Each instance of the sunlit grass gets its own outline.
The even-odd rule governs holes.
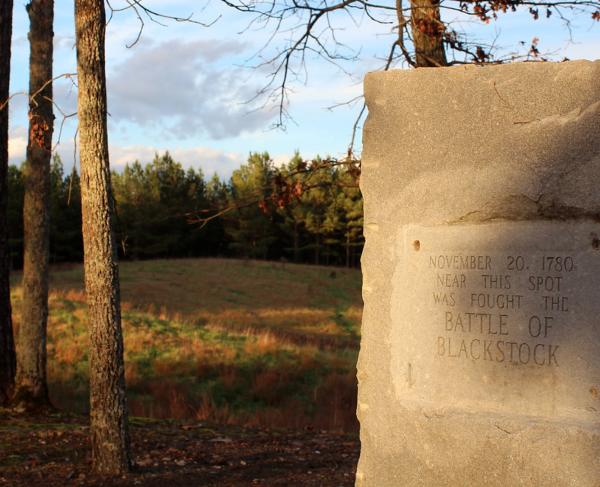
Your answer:
[[[121,265],[126,372],[131,414],[139,416],[209,419],[221,422],[282,427],[313,427],[331,429],[351,429],[355,427],[355,368],[361,312],[359,271],[287,264],[211,259],[127,262]],[[87,408],[88,346],[88,326],[81,267],[53,270],[51,286],[48,351],[48,376],[52,401],[62,409],[84,412]],[[15,324],[19,325],[20,290],[15,279],[13,289]]]

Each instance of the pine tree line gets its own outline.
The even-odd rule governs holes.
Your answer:
[[[325,162],[320,159],[307,163],[297,154],[283,167],[275,167],[268,153],[251,153],[246,163],[234,172],[227,182],[215,175],[207,180],[201,170],[185,169],[167,153],[156,156],[150,164],[144,165],[137,161],[111,174],[116,206],[117,241],[121,258],[130,260],[173,257],[239,257],[331,265],[358,266],[363,243],[362,230],[362,201],[354,168]],[[79,262],[83,257],[81,226],[80,176],[74,171],[65,174],[61,159],[55,155],[51,166],[50,215],[50,263]],[[23,259],[23,206],[24,184],[23,168],[10,165],[8,175],[9,196],[8,207],[9,243],[13,268],[21,268]]]

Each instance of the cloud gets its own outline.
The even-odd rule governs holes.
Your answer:
[[[28,41],[27,36],[23,35],[19,36],[13,36],[11,43],[11,50],[13,49],[26,48],[28,47]]]
[[[75,39],[74,35],[70,35],[56,34],[53,39],[53,42],[55,50],[63,49],[70,50],[74,51],[75,47]]]
[[[283,154],[278,154],[271,156],[273,162],[276,167],[281,167],[289,163],[293,156],[293,155],[282,153]]]
[[[168,150],[175,161],[182,163],[184,168],[202,169],[206,179],[216,172],[223,178],[228,178],[234,170],[246,161],[246,155],[237,152],[225,151],[213,148],[200,146],[196,147],[168,149],[167,147],[138,145],[124,146],[110,144],[109,148],[111,169],[118,171],[122,170],[127,163],[132,163],[137,160],[144,165],[152,161],[156,154],[162,155]],[[27,143],[27,129],[22,126],[17,126],[11,129],[9,136],[9,164],[18,166],[25,160]],[[55,149],[61,158],[66,172],[73,168],[74,156],[74,142],[72,136],[64,137],[60,144]],[[79,158],[77,154],[77,164],[79,164]]]
[[[9,164],[14,165],[20,165],[25,160],[27,143],[27,129],[21,126],[17,126],[10,129],[8,144],[9,160]]]
[[[244,102],[252,97],[256,91],[254,87],[248,84],[241,69],[220,65],[225,56],[234,56],[243,50],[244,44],[232,41],[218,41],[198,40],[186,42],[182,40],[169,40],[159,44],[146,43],[138,47],[130,57],[115,66],[108,77],[109,111],[114,123],[129,122],[177,139],[196,137],[200,135],[207,135],[214,139],[221,139],[255,131],[268,125],[273,113],[263,109],[253,110]]]
[[[191,167],[198,169],[200,167],[207,178],[216,172],[222,177],[227,177],[245,161],[245,157],[241,153],[221,151],[217,149],[206,147],[194,147],[192,148],[177,148],[169,151],[174,160],[181,163],[185,169]],[[136,145],[132,146],[110,146],[111,167],[116,170],[121,170],[127,163],[131,163],[137,160],[144,164],[152,161],[156,154],[163,154],[168,150],[165,148],[141,146]]]

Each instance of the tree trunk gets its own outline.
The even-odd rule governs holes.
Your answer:
[[[347,231],[346,236],[346,268],[350,268],[350,231]]]
[[[447,60],[443,42],[443,37],[445,26],[441,21],[440,14],[439,0],[411,0],[411,27],[415,52],[416,64],[417,67],[430,67],[447,66]]]
[[[10,264],[10,255],[8,247],[7,202],[8,140],[8,100],[9,92],[12,22],[13,0],[2,0],[0,4],[0,108],[0,160],[0,405],[6,404],[12,395],[14,386],[15,368],[15,353],[11,313],[9,272]]]
[[[18,335],[17,374],[14,404],[29,410],[47,407],[49,403],[46,376],[46,348],[48,305],[49,218],[50,167],[53,126],[52,87],[53,31],[54,0],[31,0],[27,6],[30,22],[29,40],[30,44],[30,69],[29,90],[30,96],[29,119],[29,136],[25,169],[25,189],[23,213],[24,237],[23,297],[21,311],[21,321]]]
[[[298,263],[299,259],[299,236],[298,223],[295,219],[294,222],[293,244],[293,247],[294,263]]]
[[[315,253],[315,265],[319,265],[320,263],[320,246],[321,248],[320,241],[320,225],[319,227],[316,234]]]
[[[75,13],[78,79],[78,106],[81,172],[82,226],[84,249],[85,286],[89,311],[91,352],[90,357],[90,398],[91,434],[93,469],[101,474],[118,474],[128,471],[131,465],[128,428],[128,416],[125,385],[118,271],[114,230],[114,204],[111,186],[108,151],[105,64],[105,20],[104,0],[75,0]]]

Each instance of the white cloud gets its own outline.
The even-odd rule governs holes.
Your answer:
[[[272,157],[273,162],[276,167],[281,167],[284,165],[289,163],[293,156],[293,155],[283,153],[281,154],[277,154],[273,156]]]
[[[27,129],[21,126],[17,126],[10,129],[8,144],[9,160],[9,164],[14,165],[20,165],[24,160],[26,155],[27,139]]]
[[[159,146],[131,145],[124,146],[111,144],[109,148],[111,169],[119,171],[123,169],[126,164],[137,160],[143,164],[151,162],[156,154],[162,155],[168,150],[175,161],[182,163],[184,168],[200,168],[208,179],[215,171],[222,177],[228,178],[232,171],[237,168],[246,161],[247,155],[231,151],[225,151],[214,148],[201,146],[188,148],[170,148]],[[11,129],[9,137],[9,163],[13,165],[19,165],[25,160],[27,143],[27,129],[22,126],[17,126]],[[66,171],[70,171],[74,162],[74,141],[71,134],[64,134],[60,144],[55,149],[61,158]],[[79,158],[77,153],[77,164],[79,164]]]
[[[175,161],[180,162],[185,169],[191,167],[202,170],[206,178],[210,177],[213,173],[217,172],[221,177],[228,177],[234,169],[237,169],[246,159],[242,154],[234,152],[229,152],[207,147],[194,147],[190,148],[177,148],[169,150],[169,152]],[[164,154],[168,149],[163,147],[131,146],[110,146],[111,167],[116,170],[121,170],[127,163],[131,163],[137,160],[144,164],[152,161],[156,154]]]
[[[75,36],[72,34],[65,35],[59,33],[54,36],[53,41],[55,51],[61,49],[70,50],[74,52],[75,46]]]
[[[241,69],[218,65],[223,58],[240,52],[245,47],[238,42],[206,40],[185,41],[181,40],[169,40],[160,44],[147,43],[138,47],[130,57],[115,66],[108,76],[109,109],[114,123],[129,122],[154,131],[164,137],[180,139],[207,135],[214,139],[232,137],[266,127],[273,114],[263,109],[253,110],[243,102],[254,96],[255,88],[247,83]]]

